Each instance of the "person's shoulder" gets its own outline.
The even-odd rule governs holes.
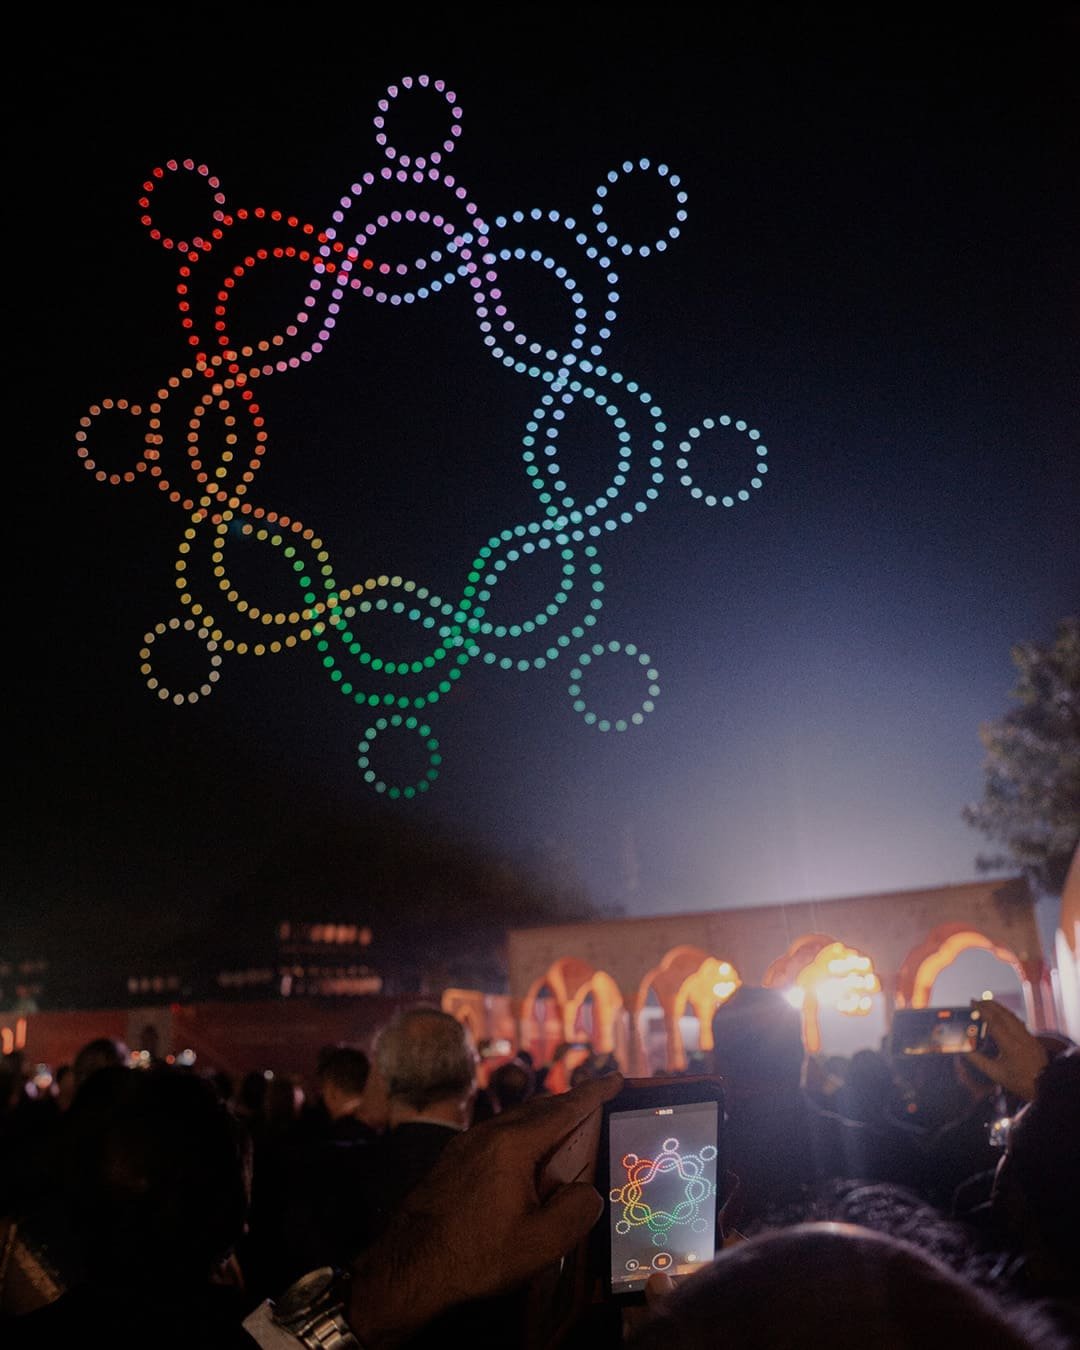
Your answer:
[[[460,1128],[447,1122],[431,1119],[417,1119],[402,1122],[392,1127],[382,1138],[389,1144],[405,1140],[457,1135],[462,1132]]]
[[[319,1138],[333,1147],[366,1146],[375,1142],[381,1137],[381,1132],[366,1122],[351,1116],[334,1121]]]
[[[423,1169],[433,1164],[447,1145],[461,1134],[461,1130],[444,1122],[428,1120],[412,1120],[395,1125],[373,1146],[370,1167],[376,1170],[384,1167],[391,1170],[399,1167]]]

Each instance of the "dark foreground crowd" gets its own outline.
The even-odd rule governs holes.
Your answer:
[[[124,1048],[108,1040],[88,1043],[55,1091],[34,1098],[13,1058],[0,1069],[0,1345],[216,1350],[490,1346],[513,1350],[657,1350],[948,1347],[1067,1350],[1080,1344],[1080,1049],[1061,1035],[1033,1035],[1001,1004],[983,1003],[996,1053],[921,1056],[902,1072],[886,1052],[862,1051],[845,1061],[805,1056],[799,1016],[775,991],[742,987],[714,1015],[712,1054],[693,1069],[722,1076],[726,1110],[717,1259],[679,1282],[653,1274],[644,1305],[622,1312],[605,1300],[584,1255],[603,1203],[588,1174],[547,1184],[544,1164],[623,1084],[611,1055],[535,1068],[526,1055],[504,1061],[479,1085],[477,1052],[465,1027],[435,1007],[401,1011],[377,1036],[370,1056],[357,1046],[328,1047],[319,1058],[315,1099],[307,1102],[291,1080],[255,1072],[239,1083],[173,1064],[133,1068]],[[296,1280],[324,1266],[342,1273],[339,1311],[300,1340],[267,1319]]]

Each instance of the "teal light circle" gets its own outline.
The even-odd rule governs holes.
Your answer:
[[[759,490],[763,485],[763,477],[768,473],[767,447],[759,442],[760,432],[741,419],[736,420],[726,413],[715,418],[705,417],[699,426],[692,427],[688,430],[686,438],[678,443],[675,465],[680,474],[679,481],[693,499],[703,501],[706,506],[713,507],[719,505],[730,508],[738,501],[750,501],[751,490]],[[748,481],[748,487],[744,486],[729,494],[719,496],[706,492],[696,484],[689,470],[689,457],[694,442],[700,439],[702,433],[730,427],[749,438],[752,451],[756,458],[755,473]]]
[[[357,761],[365,781],[373,787],[376,792],[384,793],[392,799],[404,798],[409,799],[427,791],[437,778],[442,757],[438,752],[440,743],[433,737],[429,726],[420,722],[415,716],[394,713],[387,717],[381,717],[365,730],[363,737],[358,744],[359,756]],[[370,765],[369,754],[373,742],[384,730],[403,728],[419,735],[429,753],[429,767],[422,778],[414,784],[404,786],[392,785],[381,779]]]
[[[549,526],[537,523],[505,530],[489,539],[474,558],[469,576],[477,578],[470,599],[471,615],[466,617],[464,604],[454,619],[465,622],[469,644],[486,643],[486,649],[471,646],[489,666],[498,663],[501,669],[542,669],[559,655],[558,647],[583,638],[587,630],[596,624],[603,606],[604,585],[598,549],[594,545],[572,546],[566,534],[553,534]],[[517,564],[551,551],[559,560],[560,579],[545,608],[509,624],[495,623],[486,617],[486,609],[500,580]],[[568,622],[567,631],[557,637],[548,629],[561,619],[577,581],[588,597],[584,602],[585,612],[574,622]],[[495,649],[502,640],[534,637],[542,646],[538,654],[514,659],[498,655]]]
[[[626,730],[643,722],[646,715],[654,711],[656,698],[660,695],[659,676],[648,654],[640,651],[635,644],[611,640],[605,646],[597,642],[591,649],[578,653],[576,666],[571,670],[568,690],[574,711],[579,713],[587,725],[594,726],[601,732]],[[634,658],[646,671],[648,697],[643,701],[639,710],[625,718],[612,719],[600,716],[588,707],[582,688],[587,668],[597,659],[611,654],[621,654]]]

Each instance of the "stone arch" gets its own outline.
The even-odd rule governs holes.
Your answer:
[[[549,988],[558,1012],[559,1040],[564,1043],[577,1039],[575,1028],[581,1008],[591,995],[593,1005],[594,1028],[590,1040],[596,1051],[627,1055],[626,1034],[619,1024],[624,1002],[622,992],[609,974],[595,969],[579,958],[567,957],[555,961],[543,975],[532,982],[522,1003],[518,1043],[528,1046],[537,1056],[536,1045],[540,1042],[539,1058],[546,1063],[555,1047],[549,1050],[541,1028],[537,1027],[533,1009],[544,990]],[[561,1072],[574,1066],[560,1061],[560,1071],[549,1077],[553,1090],[561,1090]]]
[[[568,1005],[565,1020],[566,1025],[572,1033],[577,1021],[579,1011],[588,997],[592,997],[594,1010],[591,1040],[595,1050],[602,1053],[613,1052],[616,1047],[615,1023],[623,1005],[623,996],[615,981],[605,971],[595,971],[587,982],[580,986]]]
[[[801,1010],[803,1042],[808,1054],[817,1054],[822,1048],[820,1010],[824,1004],[856,1017],[871,1011],[873,997],[882,992],[881,980],[871,958],[863,951],[820,933],[808,934],[792,943],[787,953],[769,966],[763,981],[766,986],[784,990],[793,1005]]]
[[[1032,1029],[1044,1029],[1042,986],[1045,981],[1045,973],[1041,961],[1023,961],[1011,950],[962,921],[937,925],[921,943],[912,949],[902,963],[897,979],[896,1007],[928,1007],[934,982],[939,974],[965,950],[985,950],[1013,968],[1020,982],[1025,1005],[1026,1021]]]
[[[882,990],[873,1005],[890,1022],[894,1004],[908,1005],[917,968],[948,936],[960,931],[979,933],[1012,950],[1032,991],[1034,1015],[1028,1022],[1033,1031],[1056,1026],[1051,972],[1045,961],[1033,895],[1024,878],[961,883],[912,891],[884,892],[776,905],[590,921],[544,928],[512,929],[508,935],[509,984],[516,1015],[526,1017],[529,1001],[550,977],[551,1023],[561,1032],[554,1010],[556,993],[567,1002],[598,969],[607,972],[622,991],[630,1041],[629,1072],[638,1076],[661,1064],[668,1073],[684,1063],[678,1039],[678,1012],[689,1002],[679,989],[709,955],[722,952],[746,982],[791,990],[800,972],[832,942],[840,939],[857,954],[870,957]],[[655,990],[661,1013],[641,1016],[650,990]],[[944,925],[918,955],[911,954],[934,924]],[[580,965],[559,965],[563,958],[575,958]],[[660,1055],[661,1042],[671,1048],[664,1058]],[[645,1036],[653,1059],[646,1056]]]
[[[667,1044],[667,1064],[670,1072],[685,1069],[688,1059],[678,1023],[688,1005],[697,1017],[700,1029],[700,1048],[706,1051],[712,1048],[712,1017],[717,1007],[731,995],[742,981],[732,964],[712,956],[701,947],[687,944],[672,948],[643,978],[639,986],[634,1008],[634,1043],[643,1061],[644,1055],[640,1017],[651,989],[662,1008]]]
[[[6,1025],[0,1027],[0,1052],[4,1055],[10,1055],[24,1048],[26,1044],[27,1034],[27,1018],[23,1016],[16,1016],[14,1028]]]
[[[775,959],[766,969],[762,982],[764,987],[785,988],[794,983],[799,973],[814,960],[822,949],[834,941],[833,937],[820,933],[808,933],[793,941],[784,955]]]
[[[571,1026],[567,1038],[574,1042],[585,1042],[595,1046],[596,1028],[601,1019],[594,994],[592,980],[581,988],[566,1009],[566,1022]]]
[[[642,992],[635,1011],[630,1015],[631,1056],[629,1061],[633,1076],[646,1077],[667,1071],[669,1050],[668,1023],[659,994],[652,985],[647,985]],[[657,1039],[658,1033],[662,1044],[657,1054]]]
[[[573,1016],[568,1016],[568,1009],[575,996],[593,977],[594,971],[585,961],[573,957],[564,957],[554,962],[539,976],[532,981],[523,1000],[523,1015],[526,1020],[532,1019],[532,1006],[546,988],[550,990],[558,1012],[562,1039],[569,1039],[573,1024]]]
[[[448,987],[442,993],[440,1004],[443,1011],[451,1014],[468,1029],[477,1048],[486,1040],[506,1040],[514,1047],[517,1042],[518,1030],[509,997],[486,994],[480,991]]]
[[[571,1029],[571,1024],[567,1019],[565,1010],[582,986],[590,981],[594,973],[594,968],[583,960],[575,957],[563,957],[552,964],[545,973],[544,979],[552,989],[558,1004],[564,1011],[563,1016],[564,1032],[568,1034]]]
[[[834,942],[834,938],[822,933],[807,933],[791,942],[786,953],[769,964],[762,979],[762,986],[782,990],[801,1014],[803,1043],[808,1053],[815,1054],[820,1047],[820,1029],[816,999],[805,997],[798,982],[803,971],[811,967],[822,951]]]
[[[534,980],[527,993],[518,1006],[517,1044],[528,1050],[537,1066],[549,1062],[556,1047],[563,1039],[563,1013],[556,993],[545,976]]]

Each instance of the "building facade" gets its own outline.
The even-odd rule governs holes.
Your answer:
[[[895,1009],[930,1005],[937,977],[965,950],[989,951],[1014,970],[1021,992],[1019,1012],[1031,1030],[1068,1028],[1068,989],[1044,958],[1033,895],[1022,877],[926,889],[759,907],[616,919],[515,930],[508,932],[509,992],[451,988],[429,997],[470,1027],[476,1041],[529,1050],[537,1063],[550,1063],[559,1048],[586,1042],[599,1051],[614,1051],[625,1072],[634,1076],[685,1069],[695,1053],[710,1050],[712,1013],[741,983],[779,988],[802,1011],[806,1049],[819,1050],[823,1018],[867,1017],[886,1030]],[[162,1049],[194,1052],[200,1062],[235,1073],[264,1066],[287,1072],[309,1071],[322,1044],[343,1041],[364,1045],[395,1008],[422,995],[387,996],[371,984],[312,983],[308,972],[321,967],[325,933],[299,935],[318,946],[319,963],[304,949],[304,990],[276,985],[273,999],[187,1000],[92,1012],[35,1012],[0,1017],[4,1049],[55,1065],[69,1059],[93,1035],[116,1035],[133,1047],[150,1024]]]
[[[711,1049],[711,1014],[741,984],[777,987],[803,1010],[806,1048],[820,1049],[820,1017],[826,1008],[857,1016],[877,1009],[888,1027],[894,1008],[928,1006],[936,978],[963,950],[987,950],[1014,969],[1023,991],[1022,1016],[1033,1031],[1055,1027],[1058,1021],[1031,890],[1023,877],[927,889],[769,906],[601,921],[512,931],[509,936],[510,997],[519,1042],[540,1059],[548,1059],[556,1044],[588,1040],[599,1050],[615,1052],[630,1075],[682,1069],[687,1066],[686,1022],[691,1021],[700,1051]]]

